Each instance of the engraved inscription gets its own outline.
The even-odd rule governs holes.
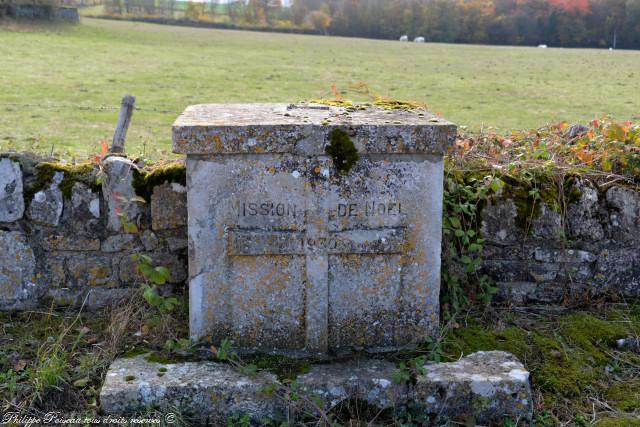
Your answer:
[[[402,215],[404,213],[402,205],[400,202],[367,201],[362,203],[340,203],[334,208],[329,211],[329,220],[333,220],[337,218],[353,217],[396,216]]]
[[[304,255],[308,253],[341,254],[397,254],[402,253],[405,236],[404,228],[389,228],[373,230],[353,230],[329,233],[329,237],[309,237],[298,231],[267,231],[245,230],[231,230],[229,236],[229,254],[233,256],[282,255]]]
[[[263,216],[278,217],[291,217],[295,218],[302,213],[302,212],[295,203],[288,203],[268,201],[243,201],[238,204],[237,211],[241,217]]]

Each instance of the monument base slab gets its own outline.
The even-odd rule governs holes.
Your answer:
[[[435,421],[459,420],[464,421],[472,419],[478,424],[491,425],[509,419],[513,421],[530,421],[532,417],[532,399],[528,372],[512,354],[496,351],[474,353],[455,362],[430,364],[413,381],[397,382],[398,370],[394,363],[379,359],[365,359],[314,365],[291,384],[280,382],[274,374],[260,371],[255,375],[247,376],[231,365],[217,362],[189,362],[170,364],[155,363],[142,356],[118,359],[111,365],[101,392],[101,406],[104,413],[111,415],[124,415],[156,408],[166,413],[179,411],[181,415],[203,425],[224,425],[233,417],[249,417],[254,421],[291,419],[295,414],[312,413],[322,411],[328,412],[342,404],[357,401],[362,402],[381,411],[411,412],[412,416]],[[298,397],[294,400],[290,399],[291,394]]]

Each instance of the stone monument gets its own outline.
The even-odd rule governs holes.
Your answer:
[[[278,352],[305,355],[340,355],[356,350],[379,352],[414,346],[437,333],[439,318],[440,260],[443,187],[443,153],[455,138],[457,126],[422,110],[386,109],[374,106],[337,107],[314,104],[251,104],[243,105],[197,105],[188,107],[173,125],[174,152],[187,155],[187,174],[190,298],[190,332],[193,340],[209,335],[216,343],[228,338],[240,350]]]
[[[440,257],[443,186],[443,153],[456,135],[455,125],[420,110],[387,110],[373,106],[331,107],[320,105],[253,104],[249,105],[202,105],[189,107],[173,126],[174,152],[187,154],[187,178],[190,296],[190,329],[192,339],[211,337],[215,343],[230,339],[238,351],[257,351],[324,358],[357,350],[373,352],[412,347],[438,332]],[[344,402],[363,401],[381,411],[408,408],[420,418],[443,424],[455,420],[500,426],[506,419],[530,421],[532,417],[531,391],[526,370],[513,356],[502,352],[476,352],[453,363],[425,364],[412,381],[398,381],[395,363],[377,358],[358,357],[312,365],[295,377],[295,391],[305,399],[289,399],[266,391],[290,387],[267,369],[253,375],[216,360],[164,364],[145,355],[113,361],[100,394],[101,409],[107,414],[128,414],[153,406],[167,412],[180,407],[200,424],[223,425],[239,413],[258,424],[267,419],[296,423],[296,411],[310,411],[303,402],[314,402],[311,413],[329,412]]]

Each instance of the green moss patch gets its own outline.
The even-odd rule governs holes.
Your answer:
[[[598,421],[597,427],[640,427],[640,419],[634,418],[623,418],[625,419],[617,418],[603,418]]]
[[[126,358],[133,358],[147,353],[151,350],[143,348],[137,348],[137,347],[128,351],[121,355],[121,357]]]
[[[604,365],[611,360],[611,349],[615,344],[615,340],[634,332],[629,329],[629,324],[616,318],[606,320],[600,319],[585,313],[577,313],[569,316],[562,321],[559,333],[566,338],[568,345],[582,349],[587,357],[591,359],[593,364]]]
[[[148,168],[134,171],[133,184],[134,189],[137,195],[144,198],[145,200],[150,201],[154,186],[162,185],[167,182],[170,183],[174,182],[186,186],[186,166],[181,162],[171,162],[169,163],[158,164]]]
[[[637,377],[640,355],[630,350],[621,350],[616,347],[616,339],[639,335],[640,329],[640,318],[638,306],[626,306],[621,309],[608,307],[597,312],[575,311],[538,313],[533,311],[526,313],[501,312],[501,319],[470,321],[466,326],[451,331],[444,339],[442,349],[444,360],[454,360],[477,351],[497,350],[510,352],[517,356],[531,373],[531,380],[534,391],[536,412],[541,418],[544,413],[549,421],[540,425],[561,425],[560,420],[575,420],[591,418],[594,400],[604,402],[616,411],[603,413],[606,417],[593,425],[637,425],[629,422],[640,410],[640,382]]]
[[[605,398],[615,406],[619,411],[630,412],[640,410],[640,381],[637,380],[630,383],[621,383],[613,384],[605,394]]]
[[[630,333],[629,326],[615,321],[604,320],[587,313],[581,313],[568,316],[559,321],[556,329],[547,331],[534,330],[528,331],[518,327],[509,327],[499,331],[491,330],[475,325],[454,331],[450,336],[445,346],[445,352],[453,361],[463,354],[469,354],[477,351],[498,350],[510,352],[526,363],[531,372],[534,383],[543,390],[559,394],[565,397],[579,396],[585,388],[593,386],[601,377],[605,368],[611,361],[611,351],[616,339],[626,336]]]
[[[157,363],[165,365],[168,364],[174,364],[184,362],[189,360],[189,358],[182,357],[177,355],[157,352],[154,352],[144,357],[145,361],[152,363]]]
[[[35,165],[34,170],[35,179],[26,187],[24,193],[26,201],[29,202],[38,191],[45,190],[52,184],[54,175],[58,172],[62,172],[64,175],[59,187],[64,197],[70,199],[72,194],[72,189],[75,183],[82,183],[90,187],[94,191],[100,191],[100,185],[98,179],[98,165],[90,162],[77,164],[67,164],[48,162],[43,162]]]
[[[270,371],[277,375],[280,380],[294,380],[297,376],[308,372],[311,365],[309,360],[289,358],[285,356],[264,354],[257,354],[245,357],[243,362],[255,364],[258,369]]]
[[[359,155],[355,146],[349,137],[347,133],[339,129],[334,129],[330,135],[330,144],[325,148],[325,152],[332,157],[335,166],[338,171],[343,174],[347,174],[355,165],[359,159]]]

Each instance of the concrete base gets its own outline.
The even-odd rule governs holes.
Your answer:
[[[284,385],[271,373],[261,372],[250,377],[241,373],[231,365],[211,362],[194,362],[167,364],[149,362],[142,356],[114,361],[108,372],[101,393],[101,406],[104,413],[111,415],[123,415],[154,407],[167,412],[179,411],[199,424],[220,425],[233,416],[247,415],[257,423],[266,419],[281,420],[287,414],[313,413],[320,407],[327,412],[344,402],[358,400],[381,410],[411,411],[413,415],[437,421],[474,419],[477,424],[490,425],[496,423],[502,424],[504,419],[530,421],[532,416],[532,403],[529,374],[515,357],[507,353],[494,351],[475,353],[456,362],[425,365],[425,375],[418,375],[415,382],[396,382],[397,369],[392,362],[371,359],[316,365],[289,385]],[[294,400],[285,398],[293,390],[298,397]]]

